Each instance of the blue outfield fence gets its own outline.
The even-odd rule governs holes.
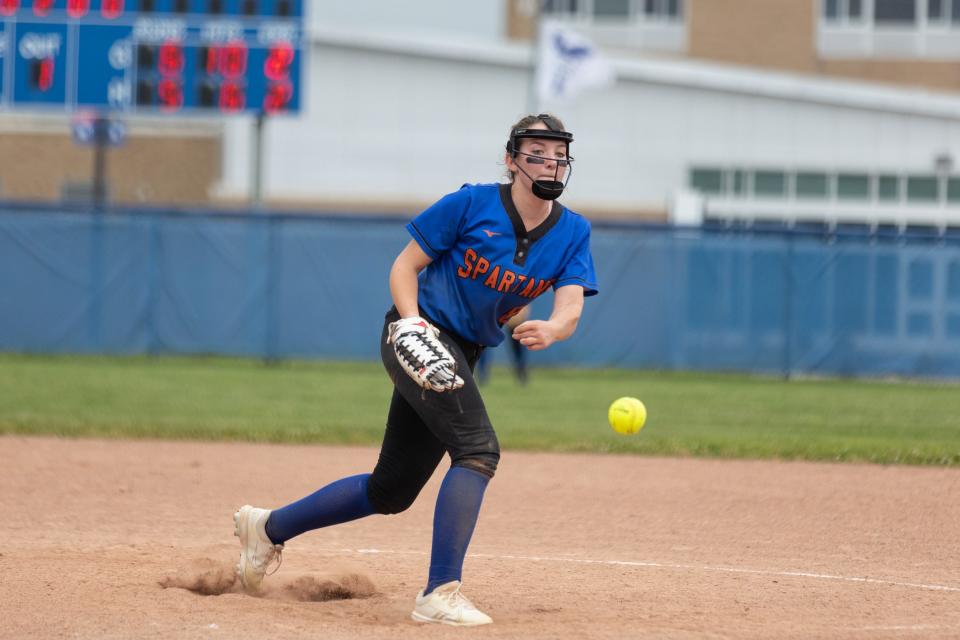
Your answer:
[[[105,213],[0,208],[0,350],[16,352],[141,354],[226,354],[270,358],[377,359],[382,318],[389,304],[388,272],[394,257],[408,240],[403,219],[252,214],[168,213],[142,210]],[[808,235],[780,230],[767,233],[595,224],[592,244],[602,293],[588,300],[580,327],[573,339],[532,355],[532,364],[747,371],[789,374],[960,376],[960,243],[951,238],[913,243],[908,237],[879,240],[862,233],[845,236]],[[544,295],[534,303],[534,317],[547,317],[553,296]]]

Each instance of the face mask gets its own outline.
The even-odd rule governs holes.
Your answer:
[[[532,180],[532,191],[535,196],[541,199],[549,201],[557,199],[562,193],[569,179],[572,172],[572,166],[569,160],[554,160],[557,164],[553,180],[545,179],[534,179],[523,168],[519,162],[517,162],[517,168]],[[546,159],[542,157],[517,152],[515,155],[523,155],[527,164],[545,164]],[[565,180],[560,180],[560,170],[565,167],[567,168]]]

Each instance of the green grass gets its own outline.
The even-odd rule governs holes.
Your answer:
[[[836,380],[791,381],[740,375],[613,370],[535,369],[529,387],[516,386],[506,369],[496,369],[483,394],[504,448],[562,451],[586,451],[721,457],[829,460],[948,465],[960,464],[960,386],[953,384]],[[81,436],[230,439],[257,441],[377,444],[380,440],[392,387],[381,367],[376,363],[290,362],[269,366],[253,360],[217,358],[127,358],[0,355],[0,433]],[[637,436],[617,436],[606,424],[606,409],[612,400],[623,395],[639,396],[648,405],[647,427]]]

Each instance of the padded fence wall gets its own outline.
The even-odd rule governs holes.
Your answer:
[[[17,352],[230,354],[269,358],[376,359],[383,315],[390,303],[387,275],[394,256],[409,241],[400,219],[271,215],[176,214],[139,211],[102,214],[0,209],[0,350]],[[532,364],[752,371],[793,374],[960,376],[960,245],[945,241],[911,242],[908,237],[875,242],[868,237],[834,238],[782,233],[757,235],[659,227],[595,226],[592,242],[601,294],[588,300],[580,327],[573,339],[532,355]],[[534,303],[535,318],[548,315],[552,298],[548,293]]]

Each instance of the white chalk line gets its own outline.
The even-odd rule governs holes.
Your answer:
[[[803,578],[892,586],[917,589],[960,593],[960,587],[934,584],[916,583],[855,576],[846,576],[811,572],[770,570],[735,567],[704,565],[679,564],[637,561],[586,559],[543,556],[515,555],[502,555],[478,553],[470,553],[467,557],[500,560],[517,560],[537,562],[550,562],[614,566],[659,568],[695,571],[709,571],[742,574],[762,575],[780,577]],[[375,549],[322,549],[322,551],[336,553],[414,555],[427,556],[428,552]]]
[[[932,630],[955,629],[959,627],[948,625],[922,624],[915,624],[913,625],[888,625],[872,626],[856,627],[853,631],[927,631]]]

